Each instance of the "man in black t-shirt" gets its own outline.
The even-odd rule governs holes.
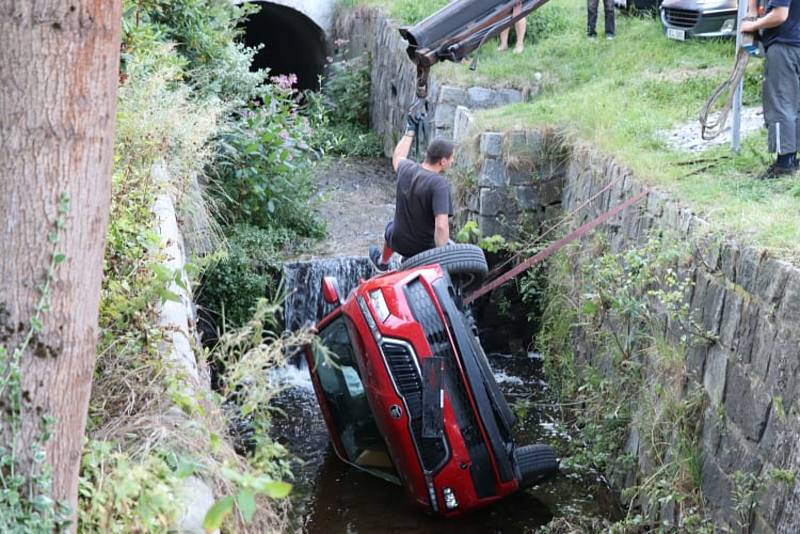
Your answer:
[[[800,0],[768,0],[765,16],[753,21],[743,21],[740,26],[740,31],[744,33],[753,33],[761,30],[761,37],[766,53],[763,88],[762,93],[765,123],[768,130],[768,150],[777,154],[777,159],[760,178],[767,179],[794,174],[798,166],[796,153],[800,147]],[[752,7],[754,0],[750,0]]]
[[[449,226],[448,219],[453,213],[449,184],[442,174],[452,165],[454,148],[453,142],[442,139],[435,139],[428,147],[425,160],[421,165],[407,159],[414,136],[414,127],[410,127],[395,148],[392,161],[393,167],[397,174],[397,189],[396,208],[394,220],[387,225],[384,236],[385,241],[382,254],[376,246],[370,246],[369,257],[377,269],[383,271],[387,269],[389,260],[394,251],[405,257],[410,257],[426,250],[447,244],[449,240]]]

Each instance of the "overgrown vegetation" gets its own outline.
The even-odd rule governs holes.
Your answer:
[[[205,518],[204,528],[260,532],[282,530],[286,508],[282,500],[290,489],[283,449],[270,441],[267,402],[276,387],[259,382],[255,391],[250,377],[279,362],[289,343],[300,343],[304,338],[281,339],[266,332],[279,331],[268,322],[276,308],[259,301],[274,286],[270,268],[287,249],[322,235],[323,229],[311,206],[309,129],[290,88],[249,69],[253,52],[236,43],[238,21],[251,10],[220,0],[128,0],[124,7],[123,61],[111,211],[100,318],[101,331],[80,484],[79,529],[84,532],[161,532],[175,528],[183,513],[181,496],[199,480],[211,488],[218,499]],[[196,346],[200,377],[208,374],[207,360],[222,362],[224,388],[217,394],[193,386],[193,373],[161,356],[172,336],[159,325],[158,304],[181,299],[174,289],[196,281],[204,269],[206,274],[205,294],[221,315],[226,313],[245,330],[228,329],[218,348],[208,355]],[[218,221],[203,229],[218,250],[192,262],[184,273],[165,268],[162,247],[151,210],[157,195],[168,191],[176,194],[184,214],[209,211]],[[258,449],[243,457],[235,453],[228,428],[245,413],[254,421]],[[184,195],[196,177],[210,195]],[[233,395],[239,403],[224,402]]]
[[[565,423],[577,427],[581,439],[574,442],[562,467],[568,470],[596,469],[619,481],[639,463],[645,467],[639,480],[622,495],[628,504],[626,518],[609,528],[621,532],[664,528],[695,532],[713,532],[713,524],[706,515],[700,484],[699,440],[705,397],[701,390],[687,389],[686,352],[691,345],[705,342],[706,335],[691,317],[686,301],[691,285],[682,268],[687,260],[686,245],[655,235],[644,245],[617,254],[597,239],[591,247],[571,247],[559,253],[550,265],[542,330],[536,345],[545,355],[547,375],[558,396],[569,406],[565,413]],[[632,448],[626,446],[631,431],[638,437]],[[663,517],[670,518],[667,525],[660,525]],[[574,270],[574,264],[585,266]]]

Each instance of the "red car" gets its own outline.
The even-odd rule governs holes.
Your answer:
[[[337,455],[348,464],[404,486],[420,506],[433,513],[452,517],[492,503],[520,489],[543,481],[558,471],[553,451],[546,445],[517,446],[511,437],[515,418],[499,389],[482,348],[460,306],[461,297],[450,279],[476,270],[485,275],[485,260],[479,248],[481,267],[467,245],[449,245],[410,259],[402,269],[363,282],[342,302],[334,278],[325,278],[322,290],[325,301],[338,306],[317,324],[319,342],[307,346],[305,350],[314,387]],[[411,266],[438,261],[432,265]]]

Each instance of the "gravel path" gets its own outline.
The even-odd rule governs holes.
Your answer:
[[[381,158],[346,158],[327,161],[317,172],[319,194],[322,200],[319,211],[326,223],[328,235],[313,247],[311,251],[298,259],[304,260],[318,258],[346,256],[366,256],[369,244],[382,245],[384,227],[394,216],[396,182],[390,160]]]
[[[667,131],[663,131],[658,134],[662,137],[672,149],[692,152],[700,152],[714,146],[731,143],[731,133],[732,115],[729,115],[725,130],[717,137],[708,141],[702,139],[700,125],[698,120],[694,120]],[[763,112],[760,107],[746,107],[742,109],[741,122],[741,138],[764,127]]]

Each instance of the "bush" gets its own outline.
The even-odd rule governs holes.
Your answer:
[[[550,35],[564,33],[570,25],[570,19],[568,11],[562,6],[554,4],[548,4],[535,11],[527,17],[526,42],[535,43],[546,38]]]
[[[297,236],[286,230],[265,230],[249,225],[241,224],[228,227],[229,250],[226,257],[205,270],[197,298],[199,304],[215,317],[215,322],[226,328],[238,327],[246,323],[251,317],[259,299],[276,294],[281,265],[280,258],[289,250],[297,246]]]
[[[218,154],[214,170],[222,205],[229,222],[247,223],[266,229],[287,228],[299,235],[318,237],[324,235],[324,226],[309,205],[314,189],[311,177],[305,138],[308,134],[307,121],[298,115],[296,105],[288,93],[275,86],[269,86],[262,95],[263,105],[246,110],[220,137],[218,144]]]

